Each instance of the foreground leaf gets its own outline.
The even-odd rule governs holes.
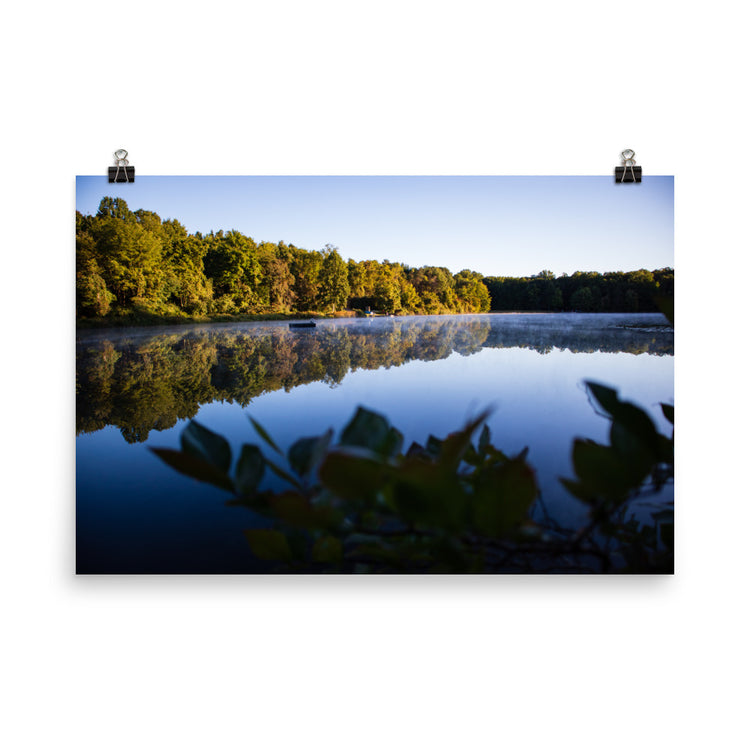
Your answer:
[[[478,479],[475,497],[473,501],[473,518],[475,529],[480,533],[495,537],[502,537],[507,535],[519,526],[527,517],[529,509],[535,500],[539,492],[535,474],[529,465],[522,459],[516,458],[501,465],[497,465],[488,470],[483,471]]]
[[[489,426],[485,423],[481,432],[478,444],[478,450],[481,455],[486,455],[487,452],[491,444],[491,434]]]
[[[292,558],[292,553],[285,535],[281,531],[271,530],[247,529],[244,533],[254,555],[262,560],[275,561],[290,561]]]
[[[290,448],[288,454],[289,463],[292,468],[299,476],[304,477],[311,476],[317,468],[326,453],[332,437],[333,432],[330,428],[324,435],[317,437],[302,438],[296,441]]]
[[[306,497],[300,493],[290,491],[274,496],[269,503],[275,517],[279,519],[288,526],[296,527],[304,529],[323,529],[335,524],[337,520],[337,514],[330,506],[324,503],[313,503]]]
[[[339,564],[343,557],[343,550],[341,542],[333,536],[323,536],[317,540],[312,549],[312,558],[314,562],[330,563]]]
[[[180,442],[183,451],[203,460],[225,473],[229,470],[231,462],[231,449],[228,442],[221,436],[206,428],[192,419],[180,435]]]
[[[575,471],[581,483],[591,494],[617,500],[624,499],[633,485],[628,467],[615,450],[611,447],[598,444],[594,442],[577,439],[574,443],[572,459]]]
[[[320,477],[322,484],[335,495],[344,499],[363,502],[373,502],[390,475],[390,467],[370,457],[338,451],[328,454],[320,468]]]
[[[301,483],[294,477],[275,463],[266,458],[265,460],[267,465],[270,470],[280,478],[286,481],[298,489],[302,489]]]
[[[359,407],[352,419],[343,430],[340,441],[340,445],[366,448],[384,456],[391,456],[400,451],[403,440],[401,433],[391,427],[385,417],[375,412]]]
[[[156,448],[149,449],[169,466],[184,475],[231,492],[235,491],[234,486],[230,478],[211,464],[193,455],[172,449]]]
[[[282,452],[270,435],[253,417],[248,415],[248,417],[258,435],[276,452],[280,455],[284,455]]]
[[[611,440],[614,447],[618,447],[618,441],[622,439],[626,443],[633,440],[638,441],[641,445],[641,450],[649,453],[651,460],[655,460],[658,446],[658,433],[652,419],[644,410],[629,402],[620,400],[615,390],[591,381],[587,381],[586,386],[605,411],[611,415],[613,422],[611,433]],[[628,438],[622,434],[626,431],[631,434]],[[626,452],[631,450],[631,446],[626,446]]]
[[[247,444],[242,446],[240,457],[238,461],[235,473],[235,483],[237,488],[242,494],[251,495],[255,493],[265,471],[265,460],[259,448],[255,445]]]
[[[459,529],[465,520],[466,512],[466,493],[457,476],[437,464],[418,458],[406,460],[393,477],[391,504],[397,512],[399,520],[412,524],[435,526],[454,531]]]

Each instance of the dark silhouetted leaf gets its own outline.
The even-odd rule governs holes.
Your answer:
[[[440,464],[453,471],[458,467],[471,443],[472,437],[474,433],[481,423],[485,421],[489,414],[488,410],[467,424],[462,430],[452,433],[446,437],[442,444],[440,452]]]
[[[205,461],[225,473],[229,470],[231,462],[231,450],[228,442],[221,436],[204,427],[192,419],[181,434],[180,439],[182,450]]]
[[[529,447],[525,446],[516,456],[514,456],[513,460],[518,461],[526,461],[529,453]]]
[[[616,409],[619,402],[616,390],[592,381],[585,381],[585,384],[593,396],[607,413],[612,414]]]
[[[474,448],[473,444],[470,443],[465,452],[463,458],[464,461],[471,466],[476,467],[483,463],[483,458],[478,451]]]
[[[285,523],[293,526],[310,527],[312,518],[312,507],[310,501],[302,494],[295,492],[286,492],[272,498],[271,502],[271,506],[276,516]]]
[[[644,448],[655,458],[658,437],[658,433],[654,424],[649,415],[643,410],[628,402],[620,402],[613,420],[619,427],[630,432],[633,437],[640,441]]]
[[[302,486],[301,483],[294,477],[275,463],[266,458],[265,460],[268,467],[276,475],[301,490]]]
[[[172,449],[150,448],[151,451],[172,468],[185,475],[194,479],[211,484],[222,489],[234,492],[234,486],[229,477],[204,460],[193,455]]]
[[[397,436],[391,433],[391,428],[385,417],[372,411],[359,407],[353,418],[344,429],[341,436],[340,444],[344,446],[351,446],[367,448],[382,455],[392,455],[390,451]]]
[[[336,495],[344,499],[360,501],[372,501],[389,476],[390,468],[381,462],[368,457],[341,451],[328,453],[320,468],[319,476],[323,485]]]
[[[255,493],[265,471],[265,460],[259,448],[255,445],[245,444],[242,448],[235,472],[235,484],[238,490],[242,493],[248,495]]]
[[[586,503],[591,504],[596,498],[596,493],[585,485],[577,481],[560,477],[559,481],[566,489],[570,494]]]
[[[501,537],[516,529],[527,516],[528,511],[538,494],[538,487],[534,472],[525,460],[516,458],[501,465],[482,471],[478,478],[473,505],[473,515],[474,525],[477,531],[490,536]]]
[[[270,502],[271,509],[276,517],[288,525],[306,529],[328,528],[336,524],[337,514],[329,505],[318,503],[313,504],[308,498],[298,492],[286,492],[273,497]]]
[[[312,474],[324,456],[329,446],[333,431],[329,429],[324,435],[319,437],[301,438],[294,443],[289,450],[288,455],[289,464],[298,475],[304,477]]]
[[[633,439],[640,442],[643,450],[649,453],[651,462],[656,460],[657,452],[658,433],[653,422],[647,413],[630,402],[621,401],[617,396],[617,392],[610,388],[587,380],[586,384],[592,394],[605,411],[611,415],[613,421],[612,444],[617,447],[618,441],[626,452],[632,450],[631,445]],[[630,432],[630,439],[625,438],[623,431]]]
[[[485,424],[482,429],[479,440],[478,445],[479,454],[486,455],[487,451],[490,446],[491,439],[491,435],[490,430],[487,424]]]
[[[398,455],[401,451],[404,440],[403,434],[395,428],[391,427],[382,448],[382,454],[386,456],[391,457]]]
[[[244,533],[254,555],[260,559],[272,561],[288,561],[292,559],[292,553],[285,535],[281,531],[271,530],[247,529]]]
[[[439,439],[432,435],[429,435],[425,446],[425,450],[426,454],[432,457],[437,459],[441,453],[443,441]]]
[[[589,441],[575,440],[573,451],[573,465],[580,482],[592,493],[610,498],[621,499],[626,495],[633,485],[627,465],[614,449]]]
[[[406,454],[407,457],[422,456],[426,456],[425,449],[421,445],[416,442],[412,442]]]
[[[443,441],[440,454],[438,459],[441,466],[451,471],[455,471],[464,457],[471,443],[471,434],[464,431],[450,433]]]
[[[254,418],[248,415],[248,417],[258,435],[275,451],[280,455],[283,455],[283,453],[269,434]]]
[[[312,550],[312,558],[315,562],[339,564],[343,557],[343,551],[341,542],[333,536],[322,536],[315,543]]]
[[[611,444],[614,449],[624,461],[629,471],[631,484],[635,486],[641,483],[649,474],[653,468],[656,457],[652,449],[626,429],[618,422],[613,422],[610,432],[610,438]]]
[[[466,501],[465,492],[456,475],[447,472],[437,464],[416,458],[406,460],[393,476],[393,488],[391,501],[398,513],[401,520],[411,523],[429,525],[437,525],[443,528],[455,530],[461,527],[466,511]]]

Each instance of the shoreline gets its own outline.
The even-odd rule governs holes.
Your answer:
[[[360,315],[355,310],[347,310],[329,314],[319,312],[295,313],[276,313],[235,315],[175,316],[152,316],[134,319],[130,315],[112,318],[76,319],[75,331],[87,331],[113,329],[174,327],[223,323],[233,323],[287,321],[291,322],[308,320],[363,319],[422,317],[432,317],[439,318],[469,315],[588,315],[599,316],[622,315],[664,315],[658,311],[636,312],[598,312],[558,311],[492,310],[482,313],[410,313],[403,315],[386,315],[382,314]],[[672,325],[665,321],[664,325],[652,324],[647,328],[672,329]],[[642,328],[639,324],[621,327],[636,330]]]
[[[329,319],[357,317],[356,312],[352,310],[344,310],[332,314],[310,311],[303,313],[264,313],[231,315],[225,314],[193,316],[132,316],[126,315],[109,318],[76,318],[76,330],[88,330],[108,328],[150,327],[192,325],[203,325],[217,323],[261,322],[270,321],[290,321],[316,319]]]

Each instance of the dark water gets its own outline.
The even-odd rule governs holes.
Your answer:
[[[623,396],[648,409],[660,429],[669,431],[657,403],[673,401],[673,335],[661,315],[517,314],[334,320],[321,322],[315,330],[291,331],[286,323],[217,324],[197,327],[79,332],[77,350],[77,572],[243,572],[255,569],[241,530],[264,522],[245,509],[225,507],[226,494],[177,474],[159,461],[146,447],[178,447],[180,431],[190,417],[225,436],[236,451],[243,442],[258,442],[246,415],[259,420],[284,449],[300,436],[321,434],[327,427],[341,428],[360,403],[385,414],[404,434],[406,444],[448,434],[489,404],[496,408],[489,421],[494,443],[510,453],[529,445],[529,461],[536,466],[547,508],[563,523],[578,523],[583,509],[559,487],[558,476],[571,476],[570,447],[575,435],[606,441],[608,423],[594,412],[581,382],[588,378],[616,387]]]

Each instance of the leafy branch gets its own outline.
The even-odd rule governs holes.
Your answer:
[[[658,492],[673,476],[673,438],[660,434],[648,414],[634,404],[620,400],[615,390],[592,381],[585,384],[595,405],[611,423],[608,445],[577,438],[571,447],[575,477],[559,480],[569,493],[587,506],[587,522],[579,529],[564,529],[551,518],[544,507],[533,467],[527,462],[527,449],[509,457],[493,445],[485,412],[442,440],[431,435],[424,445],[413,443],[403,451],[403,435],[380,414],[360,407],[335,441],[333,429],[319,436],[299,438],[284,455],[265,427],[249,418],[262,444],[243,444],[232,471],[232,450],[224,438],[192,420],[182,433],[180,450],[152,449],[155,454],[176,471],[233,493],[227,504],[249,508],[266,518],[270,527],[244,531],[253,554],[283,572],[603,572],[614,571],[671,572],[673,565],[673,515],[670,507],[651,514],[654,524],[640,523],[630,509],[644,489]],[[287,485],[278,492],[263,486],[270,471]],[[662,404],[663,415],[673,424],[673,406]],[[533,520],[535,506],[542,509],[543,521]]]

